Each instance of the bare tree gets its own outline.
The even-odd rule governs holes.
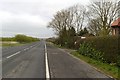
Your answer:
[[[78,5],[75,5],[69,8],[69,9],[72,14],[73,19],[73,23],[76,28],[77,33],[79,33],[80,30],[82,30],[85,16],[86,10],[86,8],[82,5],[76,4]]]
[[[120,9],[118,12],[118,17],[120,17]],[[120,5],[120,1],[119,0],[118,5]]]
[[[63,30],[65,28],[66,28],[70,27],[70,23],[69,25],[68,22],[70,15],[69,11],[65,10],[61,10],[63,11],[58,11],[56,15],[54,17],[50,23],[49,21],[48,27],[53,28],[59,35],[59,32]]]
[[[71,7],[65,10],[58,11],[56,15],[54,17],[50,23],[49,21],[48,27],[52,28],[59,34],[60,31],[65,28],[67,29],[71,29],[69,28],[74,27],[77,32],[79,32],[82,28],[84,20],[85,12],[86,10],[84,6],[80,5],[77,4],[77,5]]]
[[[98,24],[98,21],[100,26],[99,30],[100,28],[99,33],[99,35],[108,35],[110,33],[111,29],[110,27],[112,22],[116,19],[118,18],[118,14],[117,14],[119,10],[120,12],[120,4],[119,6],[117,2],[109,2],[111,1],[107,2],[104,0],[99,1],[101,2],[92,2],[91,6],[90,4],[89,7],[89,12],[87,16],[89,20],[90,21],[92,22],[90,23],[95,25]],[[88,26],[94,28],[96,27]],[[96,21],[97,22],[94,21],[95,19]],[[96,32],[95,30],[94,32]]]
[[[95,36],[99,36],[100,30],[101,32],[101,27],[100,22],[101,24],[100,19],[91,19],[93,20],[89,21],[88,25],[88,29],[90,33],[94,34]]]

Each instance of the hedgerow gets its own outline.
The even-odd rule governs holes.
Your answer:
[[[114,63],[115,65],[120,66],[120,46],[119,48],[120,44],[120,39],[119,39],[120,37],[116,36],[109,36],[105,37],[97,37],[87,38],[83,40],[79,40],[79,42],[77,44],[81,45],[78,47],[80,47],[78,51],[79,51],[79,53],[83,55],[88,56],[97,60],[102,60],[100,61],[106,62],[110,64]]]

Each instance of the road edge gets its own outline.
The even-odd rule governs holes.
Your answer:
[[[117,79],[115,79],[111,76],[107,74],[106,74],[102,71],[95,67],[89,64],[83,60],[82,60],[77,57],[76,57],[63,49],[59,48],[58,49],[60,50],[64,52],[65,52],[72,57],[85,63],[89,65],[96,70],[101,73],[102,73],[110,78],[113,78],[115,80]]]

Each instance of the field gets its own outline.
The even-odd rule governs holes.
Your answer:
[[[25,45],[18,42],[12,41],[2,41],[1,43],[0,41],[0,46],[3,47],[9,47],[16,46]]]

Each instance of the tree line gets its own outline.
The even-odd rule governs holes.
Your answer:
[[[73,39],[73,37],[78,36],[106,36],[111,35],[111,23],[118,18],[118,14],[120,10],[120,6],[117,2],[117,1],[112,2],[112,1],[105,2],[107,1],[104,0],[102,0],[98,2],[92,2],[87,6],[85,6],[78,4],[63,10],[57,12],[54,16],[50,22],[49,22],[47,27],[49,28],[53,28],[55,31],[56,35],[58,35],[58,42],[62,44],[66,44],[71,43],[71,42]]]
[[[112,1],[107,2],[104,0],[102,0],[98,2],[91,2],[91,4],[87,6],[85,6],[78,4],[63,10],[57,12],[56,15],[54,15],[53,19],[49,22],[48,26],[49,28],[53,28],[56,32],[57,35],[59,35],[62,29],[63,30],[64,28],[68,29],[72,27],[75,29],[77,34],[79,34],[80,30],[81,31],[85,26],[89,32],[96,36],[109,35],[111,31],[111,28],[110,27],[112,22],[118,18],[119,16],[120,6],[117,2],[116,0],[116,2],[112,2]]]

